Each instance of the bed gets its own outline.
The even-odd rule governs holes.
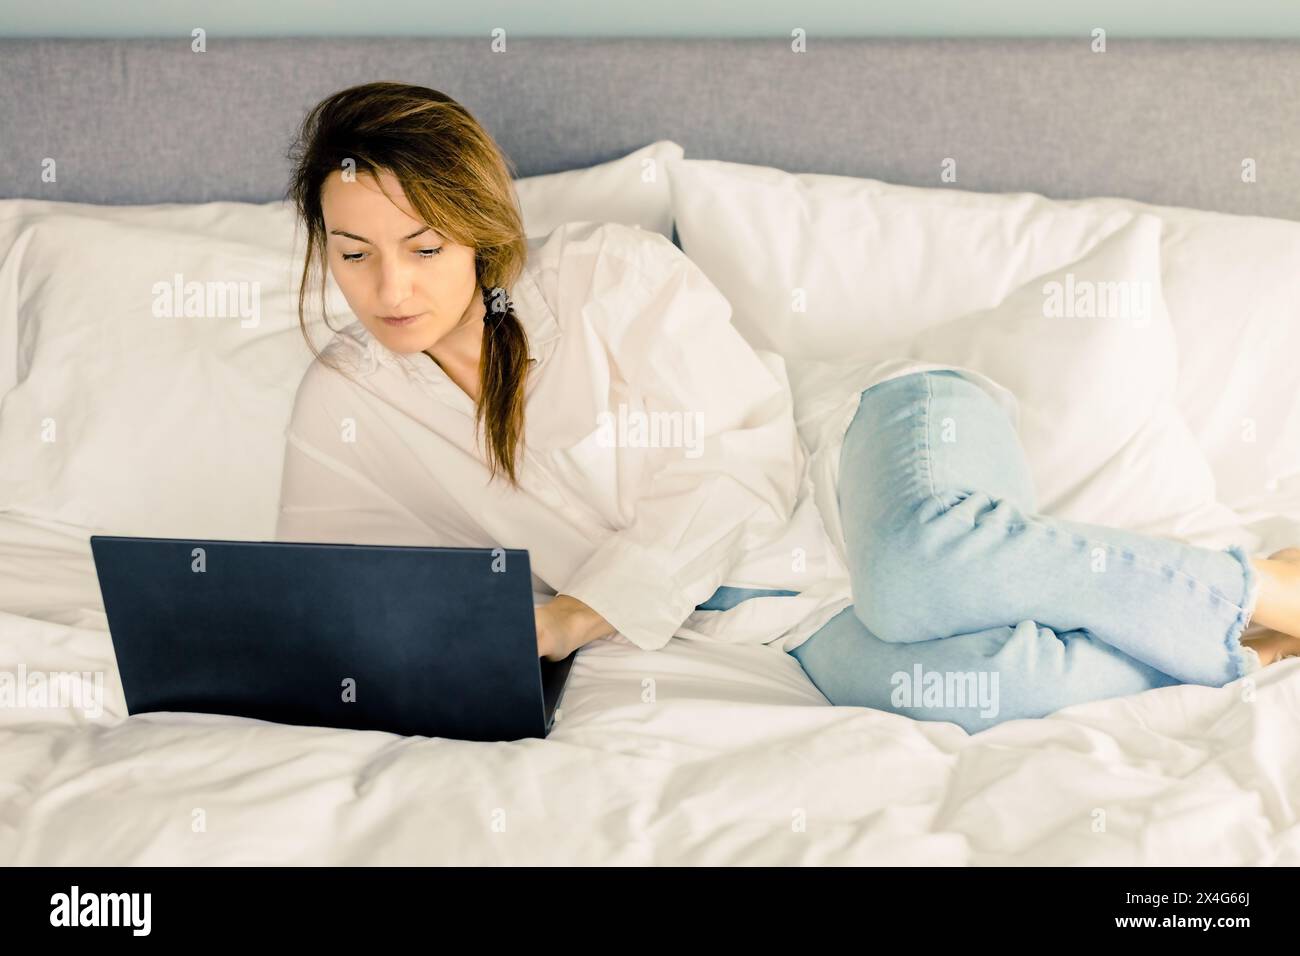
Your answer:
[[[523,177],[542,178],[612,162],[657,140],[679,143],[686,157],[935,189],[944,158],[958,156],[962,191],[1035,193],[1066,204],[1095,197],[1206,211],[1270,231],[1267,248],[1294,257],[1300,209],[1300,135],[1290,108],[1300,97],[1300,43],[1255,41],[1152,41],[1034,40],[820,40],[795,54],[790,40],[510,40],[503,53],[485,39],[232,40],[209,37],[206,53],[177,41],[0,40],[0,370],[0,562],[0,672],[82,675],[98,706],[0,706],[0,862],[11,865],[498,864],[1294,865],[1300,862],[1300,659],[1223,688],[1179,686],[1069,708],[1042,720],[1012,721],[972,736],[954,725],[828,704],[789,655],[775,648],[676,640],[657,653],[602,640],[580,652],[550,738],[491,744],[290,726],[206,714],[127,715],[89,548],[90,533],[175,531],[175,514],[194,516],[187,534],[258,538],[275,500],[224,495],[216,509],[206,487],[150,500],[129,479],[158,454],[130,415],[105,459],[22,473],[26,444],[4,425],[26,399],[44,357],[70,339],[102,349],[96,307],[115,302],[95,270],[110,278],[124,266],[78,257],[85,287],[64,301],[31,276],[54,261],[42,240],[109,242],[109,225],[126,228],[138,256],[161,255],[169,240],[115,215],[223,223],[222,242],[256,244],[284,189],[287,138],[306,107],[336,88],[381,77],[424,83],[455,95],[493,131]],[[1196,379],[1223,349],[1187,324],[1193,296],[1166,267],[1164,284],[1181,350],[1176,404],[1211,478],[1212,506],[1188,537],[1263,552],[1300,543],[1300,422],[1292,407],[1257,409],[1265,378],[1284,395],[1300,392],[1287,365],[1265,367],[1300,331],[1288,281],[1252,300],[1251,324],[1232,331],[1242,354],[1209,399]],[[40,337],[14,302],[78,314],[77,335]],[[273,428],[239,477],[275,491],[278,465]],[[1096,496],[1059,495],[1061,511],[1113,508],[1106,472],[1095,472]],[[689,255],[715,253],[682,216],[675,225],[650,215],[647,228],[668,228]],[[1165,229],[1169,255],[1201,241],[1186,223]],[[290,398],[297,378],[257,383],[259,399]],[[534,228],[575,215],[571,208],[537,206]],[[739,278],[713,262],[720,287],[740,302]],[[78,380],[92,393],[102,377],[92,357]],[[1245,416],[1257,427],[1246,446],[1234,430]],[[201,343],[225,355],[232,347],[215,332]],[[87,481],[117,497],[89,502]],[[58,179],[40,175],[52,157]],[[1259,175],[1242,178],[1244,156]]]

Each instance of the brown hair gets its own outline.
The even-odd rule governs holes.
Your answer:
[[[356,174],[390,172],[401,184],[405,196],[424,222],[452,241],[475,249],[476,274],[488,311],[485,317],[475,427],[476,441],[485,420],[488,437],[486,452],[492,479],[503,468],[513,486],[518,484],[516,449],[523,435],[525,378],[528,370],[528,340],[506,293],[523,269],[527,247],[513,182],[514,167],[480,123],[462,106],[441,92],[429,88],[390,82],[373,82],[338,91],[316,105],[307,115],[288,153],[294,168],[286,198],[296,206],[299,223],[307,228],[307,252],[299,293],[298,309],[301,329],[314,356],[321,358],[307,331],[306,300],[313,281],[318,281],[322,317],[325,313],[326,240],[320,194],[326,178],[352,160]]]

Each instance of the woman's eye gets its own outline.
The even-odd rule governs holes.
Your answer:
[[[344,253],[340,255],[344,262],[353,263],[360,263],[368,254],[366,253]],[[416,251],[421,258],[427,259],[431,259],[441,252],[443,248],[439,247],[438,248],[422,249]]]

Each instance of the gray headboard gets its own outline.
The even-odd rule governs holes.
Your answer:
[[[339,88],[380,78],[431,85],[457,98],[482,120],[525,176],[609,160],[662,137],[682,143],[688,156],[772,165],[792,171],[868,176],[904,184],[937,185],[944,158],[957,160],[957,188],[987,191],[1029,190],[1060,198],[1115,194],[1159,203],[1300,219],[1300,41],[1108,40],[1106,53],[1092,53],[1088,35],[1071,40],[893,40],[808,38],[806,53],[792,53],[790,40],[508,38],[506,52],[492,52],[490,39],[228,39],[209,35],[206,53],[192,53],[188,35],[171,40],[0,40],[0,197],[35,197],[99,203],[276,199],[284,194],[290,133],[310,105]],[[42,159],[57,160],[58,182],[41,182]],[[1242,160],[1256,161],[1257,182],[1242,182]]]

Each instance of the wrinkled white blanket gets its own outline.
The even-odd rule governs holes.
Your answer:
[[[102,673],[103,713],[82,706],[0,707],[0,864],[845,864],[1300,864],[1300,659],[1266,669],[1254,686],[1176,687],[1074,707],[1042,720],[1008,722],[972,738],[954,725],[827,705],[791,657],[772,647],[715,645],[676,640],[657,653],[603,641],[584,649],[575,666],[556,729],[546,741],[488,744],[297,727],[201,714],[126,715],[86,537],[0,514],[0,671]],[[1261,531],[1262,550],[1296,541],[1300,522],[1288,519]]]

